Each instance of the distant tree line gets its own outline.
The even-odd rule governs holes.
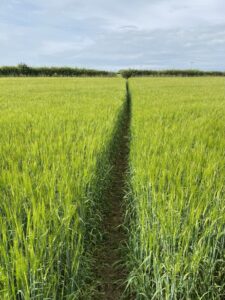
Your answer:
[[[82,68],[60,67],[31,67],[25,64],[20,64],[16,66],[4,66],[0,67],[0,77],[7,77],[11,76],[18,77],[22,76],[33,77],[83,77],[92,77],[96,76],[109,77],[114,77],[120,75],[125,78],[150,76],[154,77],[165,76],[189,77],[200,76],[225,76],[225,72],[219,71],[211,71],[189,70],[137,70],[133,69],[121,70],[118,72],[114,72],[101,70],[87,69]]]
[[[185,77],[204,76],[225,76],[225,72],[215,71],[210,71],[190,70],[143,70],[127,69],[129,70],[120,70],[119,73],[120,73],[122,77],[126,78],[135,77],[150,76],[154,77],[166,76],[170,76]]]
[[[16,66],[6,66],[0,67],[0,76],[5,77],[11,76],[20,77],[18,76],[36,77],[40,76],[41,77],[73,77],[88,76],[92,77],[96,76],[111,77],[116,76],[116,73],[107,71],[96,70],[90,69],[77,68],[63,67],[32,67],[28,66],[25,64],[20,64]]]

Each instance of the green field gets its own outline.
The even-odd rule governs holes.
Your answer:
[[[101,192],[108,179],[107,175],[110,169],[108,157],[111,149],[109,149],[124,101],[125,95],[125,88],[123,79],[0,79],[0,214],[0,299],[67,299],[76,299],[88,289],[84,285],[90,272],[90,257],[92,250],[92,246],[98,234],[99,208],[101,201]]]
[[[129,282],[141,299],[224,299],[225,295],[225,153],[225,80],[220,78],[191,79],[187,78],[149,79],[130,79],[130,88],[132,95],[132,112],[130,166],[131,171],[129,204],[130,210],[130,262],[132,270]]]
[[[7,300],[52,299],[112,299],[121,279],[124,283],[124,299],[190,300],[201,299],[225,299],[225,79],[213,77],[200,78],[130,78],[126,89],[126,80],[118,78],[0,78],[0,299]],[[110,223],[126,229],[126,242],[121,247],[121,262],[126,271],[122,274],[118,273],[118,281],[105,284],[101,296],[97,296],[100,283],[95,271],[105,258],[95,257],[95,252],[98,247],[114,257],[113,243],[117,246],[121,235],[105,234],[102,224],[109,201],[118,200],[116,188],[121,184],[112,184],[115,191],[107,199],[107,190],[111,181],[116,182],[111,170],[125,162],[123,157],[115,163],[112,158],[121,148],[119,132],[126,127],[123,123],[129,120],[127,108],[131,108],[130,134],[125,133],[129,147],[128,168],[126,174],[126,183],[120,205],[124,209],[116,215],[108,213]],[[108,273],[119,264],[112,258],[113,265],[108,267]],[[111,298],[107,296],[107,287],[110,291]],[[112,241],[109,249],[107,239]]]

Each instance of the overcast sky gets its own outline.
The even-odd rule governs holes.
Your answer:
[[[207,70],[225,70],[225,0],[219,0],[75,0],[0,0],[0,65],[13,65],[23,62],[33,66],[47,65],[88,67],[101,69],[142,68],[158,69],[173,68],[197,68]]]

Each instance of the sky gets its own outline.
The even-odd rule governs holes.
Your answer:
[[[219,0],[89,0],[0,0],[0,65],[16,65],[21,62],[33,66],[65,66],[117,70],[125,68],[158,69],[187,69],[220,70],[225,71],[225,0]]]

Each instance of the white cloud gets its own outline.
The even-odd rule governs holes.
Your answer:
[[[45,55],[52,55],[69,52],[72,51],[80,51],[85,49],[86,48],[91,46],[94,42],[90,39],[85,38],[83,39],[81,38],[76,41],[77,42],[59,41],[54,41],[48,40],[50,41],[44,41],[40,49],[40,54]]]

